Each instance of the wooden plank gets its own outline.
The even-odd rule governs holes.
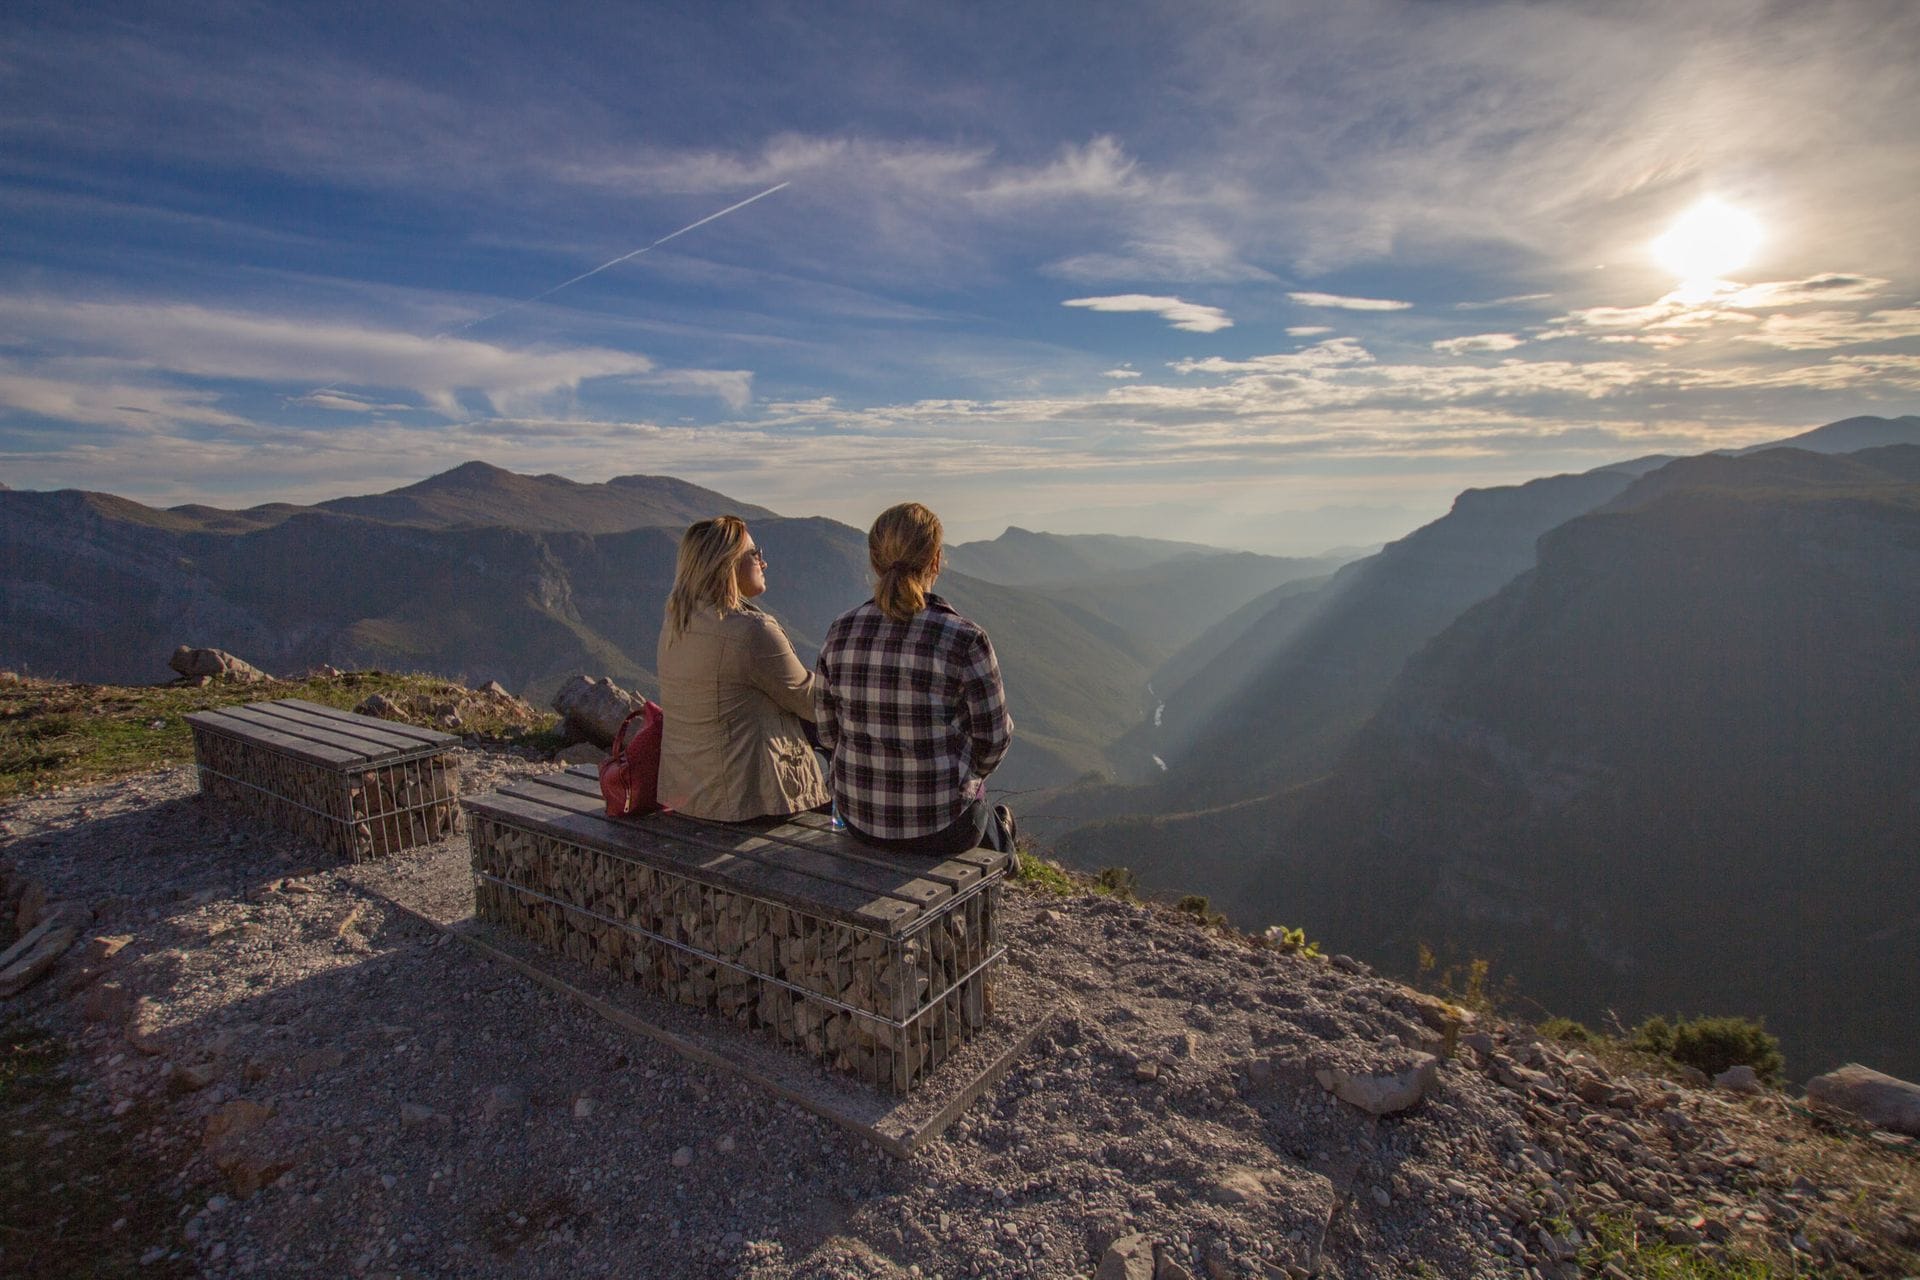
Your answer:
[[[452,745],[460,740],[458,735],[382,719],[302,699],[288,698],[277,700],[273,705],[288,707],[353,723],[372,723],[389,732],[412,738],[425,745]]]
[[[985,875],[1000,873],[1010,868],[1009,856],[986,848],[976,848],[948,855],[947,860],[975,868]],[[793,824],[817,830],[832,830],[829,816],[809,812],[794,815],[790,820]],[[889,858],[914,859],[919,855],[896,854],[876,849],[871,846],[859,845],[861,855]]]
[[[365,742],[327,728],[297,725],[265,712],[243,705],[223,709],[224,713],[235,719],[267,731],[282,733],[288,736],[354,753],[359,761],[364,764],[379,756],[393,753],[383,750],[374,750]]]
[[[783,870],[799,872],[879,896],[901,900],[924,912],[952,898],[953,887],[894,869],[878,868],[841,857],[835,851],[814,849],[769,838],[768,830],[757,826],[730,827],[723,824],[705,823],[669,814],[648,815],[637,819],[607,820],[598,790],[589,796],[569,785],[564,774],[532,775],[505,789],[506,793],[560,806],[571,812],[595,816],[613,830],[641,837],[665,838],[743,857]]]
[[[868,846],[844,832],[832,830],[829,816],[811,811],[803,811],[786,817],[781,823],[757,830],[767,838],[897,871],[909,877],[920,877],[945,885],[958,892],[971,887],[996,868],[991,851],[981,851],[989,856],[932,861],[920,856],[893,853]],[[540,781],[599,798],[598,773],[588,766],[574,766],[560,773],[537,775]],[[692,823],[701,820],[682,818]]]
[[[633,840],[620,825],[525,797],[497,792],[463,801],[468,810],[537,833],[558,837],[589,849],[684,876],[723,889],[775,901],[816,916],[842,920],[866,928],[897,934],[923,914],[908,903],[867,893],[716,850],[704,850],[691,845]]]
[[[331,736],[362,744],[365,750],[384,756],[409,753],[432,754],[433,747],[418,740],[386,732],[379,727],[383,722],[374,721],[372,725],[352,724],[329,717],[321,717],[309,712],[277,702],[247,704],[246,710],[287,722],[290,733],[317,729]]]
[[[275,731],[243,719],[238,719],[222,709],[189,713],[185,718],[190,723],[230,737],[268,747],[303,760],[336,768],[361,763],[364,759],[363,753],[317,743],[311,740]]]
[[[896,853],[867,846],[844,832],[834,831],[824,815],[810,814],[795,815],[775,833],[781,840],[811,848],[832,848],[844,857],[946,884],[958,893],[978,884],[987,874],[978,865],[954,860],[931,861],[925,857]],[[821,818],[820,823],[802,822],[801,818]]]

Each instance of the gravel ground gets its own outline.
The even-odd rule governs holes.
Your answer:
[[[1873,1245],[1855,1233],[1860,1163],[1840,1183],[1820,1154],[1844,1139],[1816,1132],[1775,1094],[1731,1095],[1624,1071],[1490,1024],[1436,1066],[1416,1106],[1379,1117],[1334,1095],[1326,1072],[1389,1083],[1436,1044],[1434,1003],[1351,963],[1304,960],[1211,932],[1173,911],[1014,886],[1005,897],[1012,965],[1059,988],[1060,1014],[1010,1075],[913,1161],[902,1162],[726,1073],[698,1067],[465,948],[372,891],[404,884],[425,895],[460,893],[468,851],[462,838],[367,869],[324,864],[313,846],[230,817],[198,797],[190,769],[32,797],[0,813],[15,892],[30,882],[92,914],[61,966],[0,1012],[69,1044],[66,1101],[15,1131],[53,1171],[74,1131],[105,1137],[152,1170],[170,1212],[132,1245],[153,1268],[209,1275],[793,1277],[1085,1276],[1134,1252],[1137,1276],[1575,1276],[1580,1224],[1604,1213],[1661,1239],[1758,1250],[1872,1274]],[[468,793],[550,766],[497,751],[459,752]],[[1913,1157],[1887,1148],[1883,1193],[1895,1214],[1914,1203]]]

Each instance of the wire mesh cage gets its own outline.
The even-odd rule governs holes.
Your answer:
[[[306,759],[262,742],[195,723],[191,725],[200,788],[204,794],[306,838],[355,863],[444,839],[460,829],[457,771],[441,746],[369,761],[329,764]]]
[[[742,1028],[758,1031],[876,1087],[904,1096],[987,1023],[992,1014],[992,977],[1005,955],[998,934],[1001,877],[990,875],[896,933],[861,926],[709,883],[477,812],[469,815],[477,916],[550,950],[676,1002],[717,1012]]]

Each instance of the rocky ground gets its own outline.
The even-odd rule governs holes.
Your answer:
[[[41,980],[0,1007],[11,1055],[0,1067],[0,1271],[9,1274],[789,1277],[1026,1276],[1185,1277],[1635,1275],[1670,1257],[1704,1275],[1899,1275],[1920,1270],[1920,1159],[1913,1146],[1815,1115],[1782,1093],[1709,1090],[1567,1049],[1487,1018],[1445,1045],[1446,1009],[1356,965],[1279,953],[1163,908],[1017,885],[1006,898],[1012,965],[1058,987],[1060,1014],[1009,1077],[912,1162],[893,1161],[837,1127],[626,1033],[397,909],[378,890],[397,879],[458,882],[468,855],[462,838],[369,869],[320,864],[312,846],[234,819],[198,797],[190,768],[23,798],[0,812],[12,912],[69,911],[77,941]],[[477,746],[459,753],[467,791],[555,765]]]

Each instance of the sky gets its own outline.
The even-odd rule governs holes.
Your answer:
[[[306,501],[394,488],[476,458],[522,473],[674,475],[789,515],[827,515],[863,527],[880,508],[911,497],[942,513],[954,541],[1023,528],[1145,534],[1297,555],[1382,541],[1444,513],[1457,492],[1653,454],[1744,446],[1854,415],[1920,413],[1920,6],[1901,0],[1475,3],[1471,0],[1167,3],[445,4],[13,4],[0,11],[0,483],[105,490],[157,505]]]

